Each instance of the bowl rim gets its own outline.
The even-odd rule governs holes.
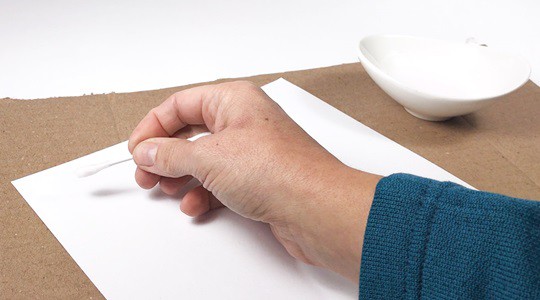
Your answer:
[[[489,49],[489,51],[493,51],[498,53],[515,57],[523,61],[527,69],[527,75],[522,79],[520,84],[504,93],[490,95],[481,97],[469,98],[452,97],[435,94],[427,93],[417,89],[414,89],[389,75],[378,67],[362,53],[363,42],[371,38],[381,37],[390,38],[404,38],[420,40],[427,40],[441,42],[456,45],[462,45],[461,43],[454,41],[414,36],[410,35],[388,34],[377,34],[373,35],[368,35],[364,37],[358,42],[357,53],[359,59],[362,64],[368,64],[378,75],[383,77],[387,80],[401,88],[409,92],[418,94],[425,98],[431,98],[434,100],[444,99],[445,101],[460,102],[487,101],[510,94],[524,85],[529,81],[532,70],[528,61],[520,55],[510,53],[494,49]]]

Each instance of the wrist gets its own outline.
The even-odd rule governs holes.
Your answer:
[[[331,205],[327,205],[326,210],[333,210],[328,225],[331,231],[320,237],[328,248],[328,257],[327,268],[328,268],[355,282],[358,283],[364,236],[370,209],[373,202],[376,186],[381,177],[377,175],[367,173],[347,167],[340,188],[341,193],[334,200],[337,204]],[[326,202],[330,204],[330,200]]]
[[[313,264],[332,270],[357,283],[359,274],[363,240],[370,208],[373,200],[377,184],[381,178],[380,176],[353,169],[341,164],[340,168],[336,168],[324,177],[326,178],[317,190],[319,195],[307,205],[305,210],[307,214],[300,230],[307,245],[313,252],[307,257],[311,258]]]

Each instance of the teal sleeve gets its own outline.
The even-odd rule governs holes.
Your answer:
[[[394,174],[381,180],[377,187],[365,234],[360,274],[359,299],[540,299],[540,202],[513,198],[501,195],[471,190],[453,183],[436,181],[406,174]]]

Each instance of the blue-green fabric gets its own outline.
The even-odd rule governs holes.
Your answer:
[[[513,198],[501,195],[471,190],[453,183],[437,181],[406,174],[394,174],[379,181],[369,217],[364,240],[360,276],[359,299],[540,299],[540,202]]]

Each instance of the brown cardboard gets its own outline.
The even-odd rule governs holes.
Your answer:
[[[187,87],[177,87],[165,89],[132,93],[53,98],[30,101],[0,99],[0,159],[2,165],[0,175],[0,299],[30,298],[103,298],[100,293],[71,258],[10,183],[14,179],[63,163],[127,139],[131,131],[146,112],[174,92]],[[261,86],[282,76],[370,127],[444,168],[477,188],[524,198],[540,199],[540,88],[531,82],[488,108],[473,114],[438,123],[423,121],[411,116],[374,84],[359,63],[310,70],[255,76],[248,79]]]

